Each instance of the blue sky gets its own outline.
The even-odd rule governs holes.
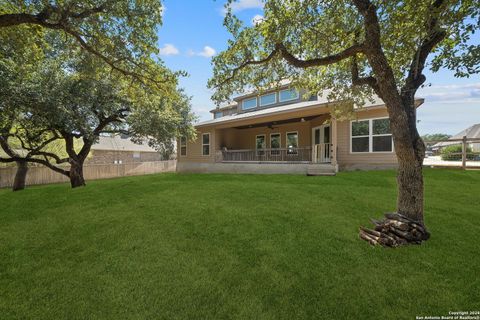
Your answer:
[[[206,86],[208,80],[212,73],[211,57],[226,48],[226,43],[229,35],[223,26],[223,10],[224,0],[166,0],[163,25],[159,30],[159,46],[161,50],[161,57],[169,68],[176,70],[184,70],[189,73],[189,77],[181,79],[180,84],[192,98],[193,110],[200,120],[206,120],[212,118],[208,111],[216,107],[210,99],[212,93]],[[442,70],[437,73],[426,72],[427,81],[432,86],[421,89],[417,95],[425,98],[425,102],[418,110],[418,127],[421,134],[432,133],[443,133],[454,134],[475,123],[480,123],[480,76],[476,75],[469,78],[459,79],[455,78],[450,70]],[[260,0],[240,0],[235,3],[234,11],[246,23],[250,23],[255,16],[262,14],[262,5]],[[474,41],[480,42],[480,35],[476,35]]]

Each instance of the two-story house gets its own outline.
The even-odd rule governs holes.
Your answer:
[[[339,121],[331,115],[336,102],[328,102],[324,97],[316,96],[308,97],[287,85],[261,94],[255,92],[235,97],[233,104],[212,110],[213,119],[196,124],[197,136],[194,141],[188,141],[184,138],[178,140],[177,172],[255,173],[295,173],[315,175],[333,175],[339,170],[391,168],[397,165],[386,106],[381,99],[376,98],[374,103],[370,103],[360,108],[354,108],[354,119]],[[423,103],[423,99],[416,99],[416,107]]]

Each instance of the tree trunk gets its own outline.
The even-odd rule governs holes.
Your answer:
[[[422,169],[425,150],[425,146],[416,128],[416,110],[413,95],[403,98],[401,108],[389,108],[390,122],[398,164],[397,179],[398,190],[397,201],[397,214],[386,213],[384,220],[372,220],[375,226],[374,230],[360,227],[360,237],[373,245],[379,245],[391,247],[408,244],[418,244],[428,239],[430,235],[425,226],[423,217],[424,195],[423,174]]]
[[[395,149],[399,165],[397,176],[398,189],[397,208],[398,213],[422,224],[424,220],[423,215],[424,198],[423,175],[423,162],[425,154],[425,145],[417,130],[416,123],[416,108],[413,94],[408,94],[402,97],[402,103],[407,117],[407,123],[402,123],[395,128],[397,139],[395,139]],[[401,131],[400,135],[397,131]]]
[[[78,161],[72,160],[70,163],[71,165],[69,173],[69,176],[72,188],[81,187],[86,185],[85,180],[83,176],[83,161]]]
[[[27,172],[28,172],[28,166],[27,161],[16,161],[17,166],[17,170],[15,176],[13,185],[12,189],[13,191],[17,191],[25,189]]]
[[[418,161],[411,162],[402,160],[399,157],[397,179],[398,186],[397,209],[398,213],[403,215],[422,224],[424,221],[423,214],[424,196],[422,162]]]

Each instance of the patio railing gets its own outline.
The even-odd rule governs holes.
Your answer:
[[[313,162],[318,163],[327,163],[331,161],[332,145],[333,144],[327,143],[322,143],[314,145],[313,150]]]
[[[274,148],[254,149],[232,150],[222,150],[217,153],[216,161],[219,162],[286,162],[284,163],[292,162],[312,162],[312,147],[302,147],[300,148]]]

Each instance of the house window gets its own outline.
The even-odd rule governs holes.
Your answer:
[[[269,93],[271,94],[267,94],[260,96],[260,103],[259,101],[260,106],[265,106],[273,104],[277,103],[276,102],[276,93]]]
[[[257,107],[257,98],[256,97],[252,98],[243,100],[242,105],[242,109],[244,110],[251,109]]]
[[[352,139],[351,144],[351,152],[369,152],[370,145],[369,138],[369,120],[365,120],[361,121],[352,122],[352,131],[351,135]]]
[[[202,134],[202,155],[207,156],[210,154],[210,133],[206,133]]]
[[[281,147],[281,134],[279,133],[272,133],[270,136],[270,146],[271,152],[270,150],[271,155],[278,155],[280,154],[280,150],[274,150],[276,149],[280,149]]]
[[[390,129],[389,118],[382,118],[380,119],[371,119],[351,122],[351,152],[354,153],[379,152],[393,152],[393,144],[392,135]]]
[[[187,141],[186,137],[181,137],[180,140],[180,156],[186,156],[187,152]]]
[[[390,123],[388,118],[383,119],[372,119],[372,152],[392,152],[392,135],[390,129]]]
[[[295,89],[284,89],[286,90],[281,90],[279,93],[279,101],[282,102],[288,101],[295,100],[299,98],[299,92]]]
[[[257,135],[256,138],[255,147],[256,145],[256,155],[259,156],[264,155],[264,150],[266,147],[265,139],[265,135]]]
[[[140,156],[140,152],[133,152],[133,158],[136,159],[140,159],[141,155]]]
[[[286,140],[287,154],[297,154],[298,142],[298,132],[287,132],[286,135]]]
[[[215,120],[217,118],[219,118],[223,116],[223,113],[221,112],[215,112],[214,115]]]

